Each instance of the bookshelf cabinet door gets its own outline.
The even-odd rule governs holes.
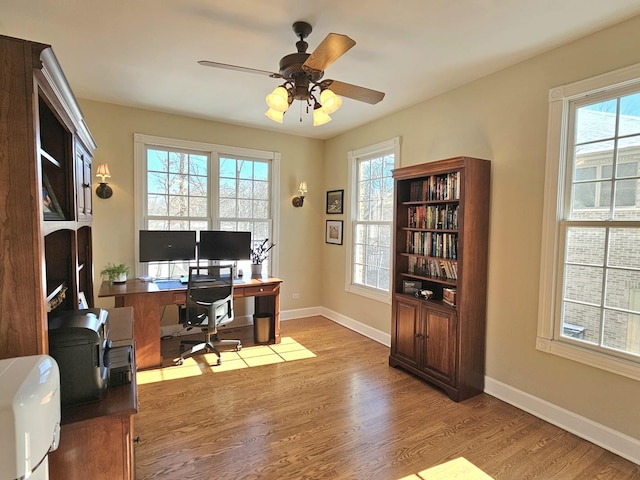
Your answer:
[[[427,373],[452,386],[455,386],[456,330],[457,326],[456,316],[455,312],[442,310],[431,308],[425,305],[423,306],[421,315],[424,320],[425,328],[425,348],[422,369]]]
[[[398,298],[395,304],[394,340],[392,343],[392,355],[404,363],[417,368],[421,339],[421,323],[419,301],[408,298]]]

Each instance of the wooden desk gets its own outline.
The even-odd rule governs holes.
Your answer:
[[[184,305],[186,301],[186,285],[173,289],[160,289],[156,283],[134,279],[121,284],[111,284],[106,281],[102,283],[99,293],[99,297],[115,297],[115,307],[132,306],[134,311],[134,334],[136,354],[137,368],[141,369],[159,366],[162,364],[161,347],[161,329],[160,325],[161,309],[167,305]],[[273,335],[270,340],[274,343],[280,343],[280,285],[283,281],[274,277],[258,277],[244,278],[233,286],[234,290],[234,298],[255,297],[254,313],[269,313],[272,317],[272,329]]]
[[[135,476],[135,470],[133,450],[133,415],[137,413],[138,404],[136,379],[134,370],[131,383],[109,388],[101,401],[84,405],[69,407],[62,407],[60,444],[58,449],[49,454],[49,472],[51,480],[121,480],[132,480]],[[108,309],[110,336],[114,346],[133,345],[133,313],[131,308]]]

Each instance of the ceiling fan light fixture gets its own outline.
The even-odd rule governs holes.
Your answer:
[[[274,108],[269,108],[265,113],[266,116],[270,119],[278,123],[283,123],[283,120],[284,112],[279,111],[272,109]]]
[[[320,103],[315,103],[314,107],[313,116],[313,126],[319,126],[325,124],[331,121],[331,117],[327,114]]]
[[[320,95],[320,102],[324,111],[328,114],[331,114],[338,110],[342,104],[342,98],[336,95],[332,90],[328,89],[323,89]]]
[[[283,86],[279,86],[266,96],[266,102],[270,109],[280,112],[284,113],[288,109],[289,105],[289,93]]]

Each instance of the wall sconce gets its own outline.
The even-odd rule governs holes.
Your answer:
[[[110,198],[112,196],[113,192],[111,188],[105,181],[105,178],[109,178],[111,177],[108,165],[105,163],[101,163],[103,164],[99,164],[96,174],[97,177],[102,177],[98,187],[96,189],[96,194],[99,198],[106,199]]]
[[[307,189],[307,185],[305,181],[302,181],[299,186],[298,190],[300,194],[301,195],[293,197],[292,202],[293,206],[296,207],[302,207]]]

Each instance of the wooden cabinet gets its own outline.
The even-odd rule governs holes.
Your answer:
[[[93,274],[91,246],[91,189],[84,186],[90,183],[90,169],[95,143],[85,124],[75,99],[50,46],[0,35],[0,57],[3,61],[0,74],[0,204],[0,358],[48,353],[47,316],[50,311],[78,309],[79,292],[83,292],[89,305],[93,307]]]
[[[460,157],[394,170],[395,195],[392,321],[390,365],[403,368],[441,388],[455,401],[463,400],[484,391],[485,325],[490,186],[490,162],[468,157]],[[427,290],[427,298],[415,294]]]

